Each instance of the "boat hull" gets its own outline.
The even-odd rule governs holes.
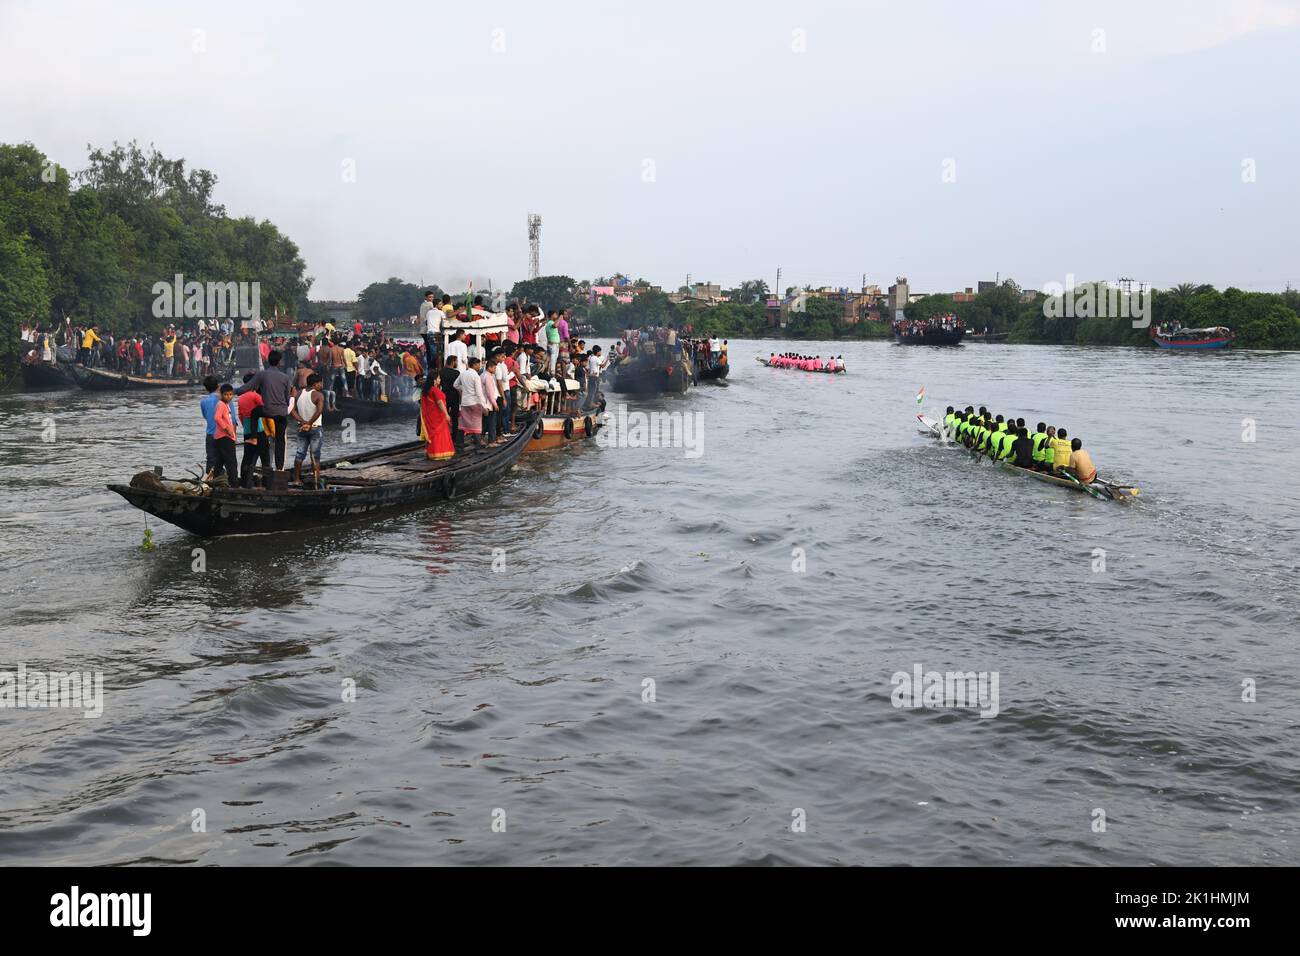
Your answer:
[[[130,375],[103,369],[75,365],[70,367],[71,374],[77,385],[84,389],[98,391],[143,390],[195,387],[201,385],[201,381],[190,379],[164,379]]]
[[[583,416],[543,416],[533,428],[532,436],[525,450],[530,453],[551,450],[565,445],[584,441],[596,435],[602,425],[599,413],[594,412]],[[566,421],[573,422],[566,435]]]
[[[942,346],[960,345],[965,339],[965,328],[956,328],[945,330],[941,329],[927,330],[919,335],[903,335],[895,334],[895,340],[897,344],[908,345],[919,345]]]
[[[1160,349],[1181,351],[1188,350],[1196,351],[1224,349],[1231,346],[1233,340],[1229,338],[1222,338],[1206,340],[1170,340],[1154,337],[1153,340]]]
[[[208,495],[189,495],[116,484],[107,486],[137,508],[201,537],[317,529],[324,525],[353,520],[381,512],[420,507],[474,493],[499,481],[512,467],[529,442],[532,427],[522,429],[505,445],[474,451],[443,462],[422,462],[425,442],[411,442],[359,456],[353,462],[378,461],[387,456],[405,456],[411,477],[385,482],[334,485],[322,490],[288,490],[279,492],[238,489],[215,489]],[[347,470],[337,468],[338,461],[323,464],[322,474],[327,480],[350,481]]]
[[[675,358],[672,362],[651,365],[638,362],[627,365],[621,363],[616,367],[610,391],[625,394],[685,393],[690,387],[693,375],[689,362],[683,358]]]
[[[67,372],[65,367],[55,362],[40,362],[22,365],[24,391],[49,391],[73,389],[78,386]]]
[[[697,373],[697,380],[702,381],[718,381],[726,379],[728,375],[730,366],[729,363],[722,363],[698,368]]]

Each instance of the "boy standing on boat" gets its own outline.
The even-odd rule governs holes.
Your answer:
[[[236,415],[233,411],[234,387],[228,383],[220,385],[219,400],[214,407],[214,446],[217,463],[212,474],[213,480],[219,480],[224,470],[228,487],[238,487],[239,481],[235,450],[236,430],[234,422]]]

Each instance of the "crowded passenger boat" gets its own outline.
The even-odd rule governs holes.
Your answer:
[[[612,391],[622,393],[656,394],[668,392],[685,393],[696,380],[696,373],[685,330],[669,326],[656,326],[648,328],[624,330],[611,352]]]
[[[963,319],[953,313],[933,315],[927,319],[906,320],[908,319],[895,320],[892,324],[896,342],[900,344],[919,345],[952,345],[959,344],[966,338],[966,330]]]
[[[771,353],[768,359],[756,358],[760,363],[768,367],[832,374],[847,372],[842,356],[828,357],[824,359],[820,356],[809,356],[791,352],[782,354]]]
[[[1182,327],[1180,323],[1163,323],[1158,325],[1152,325],[1150,335],[1155,344],[1162,349],[1181,350],[1215,350],[1229,348],[1235,340],[1235,335],[1228,327],[1211,327],[1191,329]]]
[[[431,292],[421,313],[422,342],[392,340],[381,330],[321,328],[290,343],[274,335],[258,341],[251,356],[260,367],[245,372],[238,386],[209,374],[202,382],[207,394],[198,405],[205,423],[206,466],[190,479],[164,479],[157,470],[137,473],[128,485],[108,486],[135,506],[200,535],[282,530],[471,491],[499,478],[525,448],[545,448],[595,434],[605,404],[599,389],[603,351],[567,334],[562,313],[553,311],[542,321],[538,308],[512,303],[504,314],[489,313],[478,300],[460,312],[432,302]],[[326,418],[350,402],[405,404],[416,410],[419,441],[335,461],[324,461]],[[284,468],[292,452],[292,476]]]

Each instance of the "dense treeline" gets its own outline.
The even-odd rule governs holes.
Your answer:
[[[187,282],[259,282],[262,314],[303,309],[310,282],[297,246],[268,221],[231,217],[211,199],[217,177],[207,170],[186,170],[184,160],[172,160],[134,143],[89,150],[87,167],[74,175],[55,164],[31,144],[0,145],[0,359],[16,354],[21,325],[46,325],[70,315],[74,324],[94,324],[116,332],[155,331],[168,320],[153,317],[154,283],[182,274]]]
[[[1065,309],[1065,300],[1040,293],[1024,294],[1012,280],[977,295],[972,302],[954,302],[951,295],[929,295],[906,307],[909,320],[956,312],[972,329],[1009,333],[1009,341],[1021,343],[1148,346],[1150,330],[1142,323],[1135,329],[1132,316],[1098,316],[1098,303],[1108,298],[1109,287],[1102,283],[1085,283],[1074,289],[1075,310]],[[1153,290],[1149,295],[1151,325],[1171,324],[1191,328],[1226,326],[1234,331],[1236,347],[1263,349],[1300,349],[1300,292],[1290,289],[1280,293],[1245,292],[1231,287],[1221,292],[1212,286],[1186,283],[1167,290]],[[1085,310],[1078,306],[1089,289],[1092,308]]]

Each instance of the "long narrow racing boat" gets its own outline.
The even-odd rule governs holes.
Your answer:
[[[102,391],[131,390],[147,390],[169,388],[195,387],[201,385],[201,380],[186,378],[166,378],[134,375],[95,367],[88,368],[82,365],[70,365],[69,371],[77,385],[84,389]],[[226,381],[234,370],[229,368],[220,368],[213,372],[219,381]]]
[[[438,461],[428,460],[424,441],[409,442],[322,464],[320,489],[294,488],[271,490],[218,487],[194,479],[168,480],[149,470],[135,474],[129,485],[113,484],[106,486],[136,507],[199,536],[252,534],[314,528],[379,512],[419,506],[460,497],[490,485],[503,478],[532,439],[534,422],[530,417],[508,443],[459,453],[452,458]]]
[[[1008,461],[1000,460],[993,463],[1000,469],[1030,477],[1036,480],[1087,493],[1099,498],[1107,498],[1118,501],[1128,501],[1138,496],[1141,490],[1136,487],[1126,486],[1103,480],[1099,476],[1090,483],[1084,483],[1075,479],[1036,471],[1019,467]],[[922,427],[921,432],[941,442],[943,438],[942,427],[939,423],[919,413],[917,418]],[[953,448],[959,448],[970,453],[963,445],[953,443]]]
[[[784,370],[790,370],[813,373],[828,374],[842,374],[846,372],[846,368],[842,368],[828,369],[824,368],[812,369],[802,369],[794,366],[776,365],[772,364],[769,360],[757,356],[755,360],[766,367]]]

